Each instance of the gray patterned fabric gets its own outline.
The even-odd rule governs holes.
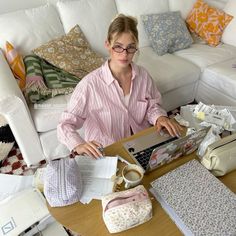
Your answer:
[[[78,202],[82,193],[82,180],[80,171],[78,166],[75,160],[70,158],[63,158],[63,159],[51,161],[47,166],[44,175],[44,193],[47,200],[51,207],[60,207],[72,204]]]
[[[184,233],[186,235],[213,236],[225,236],[236,235],[236,195],[232,192],[203,166],[197,161],[197,160],[193,160],[162,176],[151,183],[154,191],[151,190],[163,207]]]
[[[169,12],[156,14],[144,15],[141,16],[144,25],[145,31],[151,43],[152,47],[156,53],[160,56],[165,54],[174,52],[182,49],[187,48],[191,45],[193,41],[184,21],[181,17],[181,15],[179,11],[175,12]]]

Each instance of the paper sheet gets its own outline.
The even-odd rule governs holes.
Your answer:
[[[0,201],[18,192],[28,188],[32,188],[33,176],[34,175],[28,176],[24,176],[5,174],[0,174],[0,187],[1,185],[0,192]]]
[[[116,174],[117,167],[118,157],[106,157],[98,160],[94,160],[87,157],[81,156],[76,156],[75,159],[77,163],[82,174],[83,184],[83,191],[81,199],[80,198],[81,203],[88,203],[93,199],[101,199],[101,196],[112,192],[113,186],[115,184],[111,181],[111,177],[115,174]]]

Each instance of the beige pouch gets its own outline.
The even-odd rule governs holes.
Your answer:
[[[128,190],[112,193],[102,197],[103,217],[106,226],[110,233],[115,233],[123,231],[141,224],[147,221],[152,218],[152,204],[147,191],[142,184],[136,187]]]
[[[216,176],[222,176],[229,172],[234,170],[235,168],[236,170],[236,133],[234,134],[226,137],[221,139],[222,140],[217,141],[212,144],[208,146],[206,153],[203,157],[201,161],[202,164],[208,169]]]

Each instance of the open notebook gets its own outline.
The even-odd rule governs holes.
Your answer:
[[[203,166],[197,161],[197,160],[193,160],[162,176],[151,183],[152,188],[150,190],[183,233],[189,236],[193,235],[220,236],[231,236],[236,235],[236,195],[232,192]]]

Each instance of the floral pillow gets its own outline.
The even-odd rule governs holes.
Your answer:
[[[225,28],[229,23],[232,19],[234,17],[230,15],[219,9],[210,6],[202,0],[197,0],[193,7],[193,8],[188,15],[186,19],[186,22],[190,30],[190,31],[194,32],[198,35],[210,45],[213,46],[217,46],[220,42],[223,32]]]
[[[51,64],[72,74],[77,76],[78,78],[82,78],[87,74],[100,66],[103,62],[103,58],[92,50],[89,45],[83,33],[78,25],[71,29],[69,33],[59,38],[52,40],[45,44],[33,50],[33,53],[42,58]]]
[[[141,18],[143,22],[145,30],[150,41],[153,49],[159,56],[163,55],[167,53],[172,53],[179,50],[189,47],[192,43],[192,39],[184,21],[181,17],[179,10],[175,12],[169,12],[156,14],[142,15]]]
[[[20,88],[23,90],[25,86],[26,82],[26,75],[25,68],[22,56],[18,53],[18,52],[13,46],[13,45],[8,42],[6,42],[5,49],[5,56],[9,65],[11,69],[13,74],[17,80]]]

